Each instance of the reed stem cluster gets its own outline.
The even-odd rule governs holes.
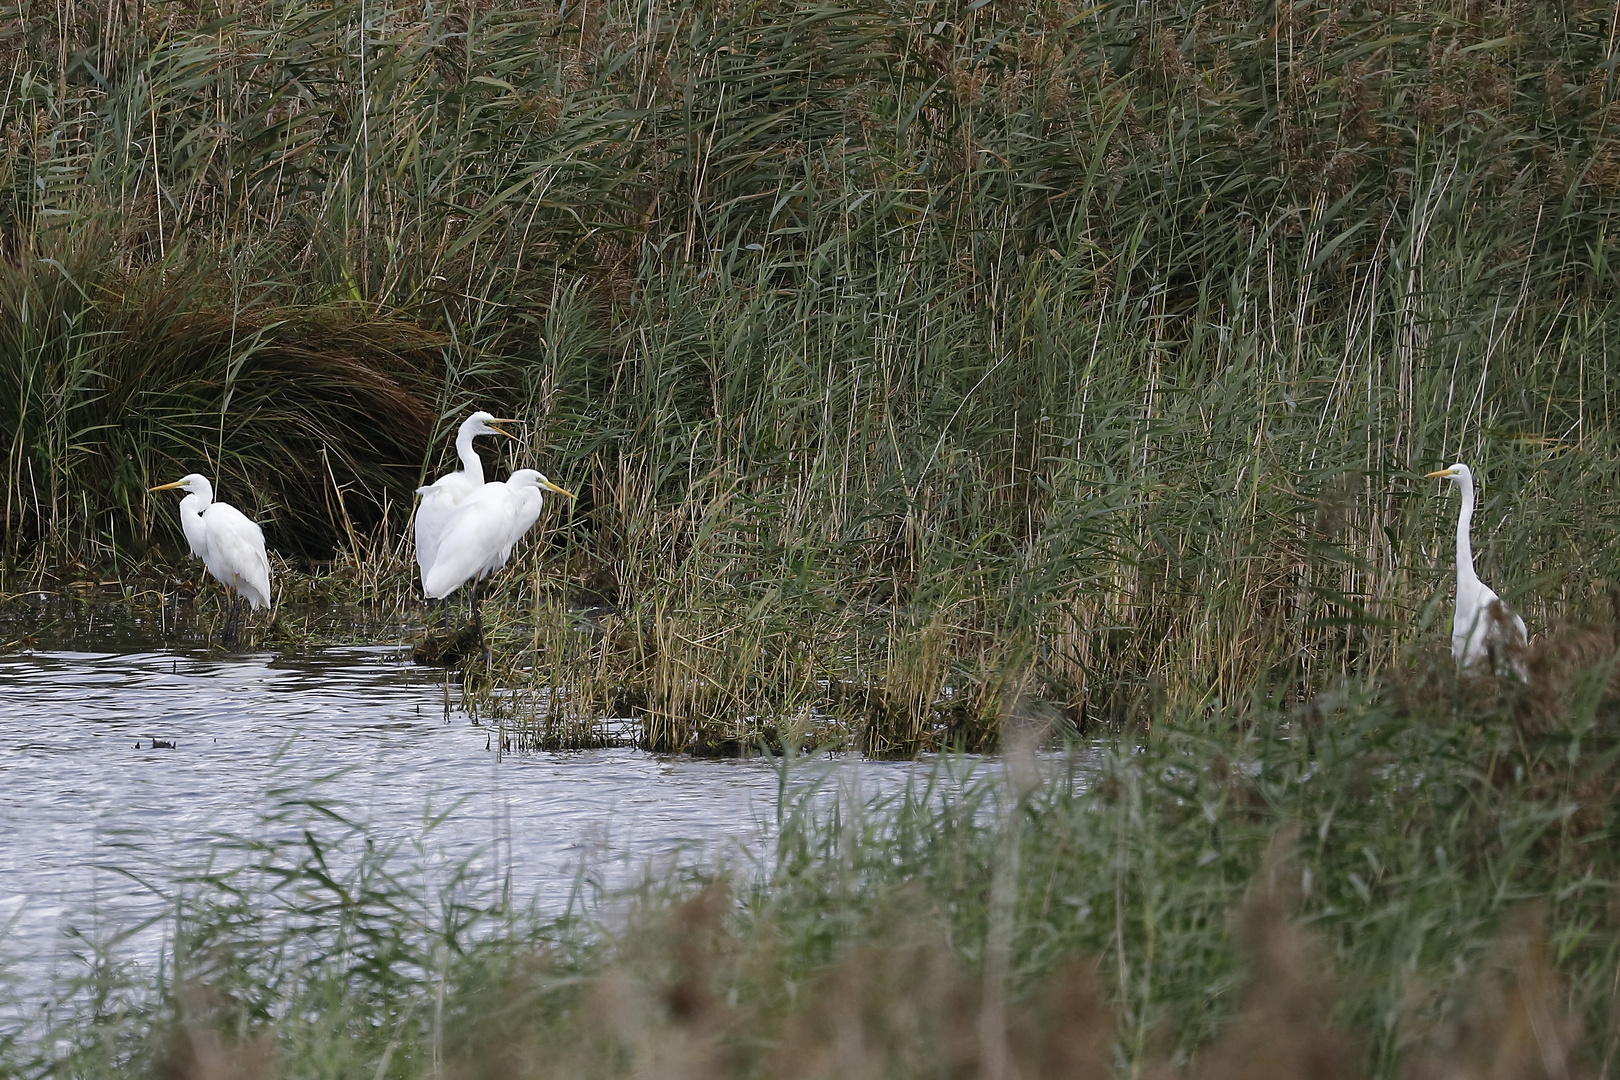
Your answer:
[[[1157,697],[1231,702],[1262,683],[1295,700],[1340,672],[1378,670],[1414,640],[1443,635],[1447,508],[1416,475],[1464,457],[1485,481],[1476,534],[1482,570],[1536,629],[1593,615],[1615,577],[1614,205],[1620,182],[1611,6],[1478,3],[1135,5],[620,1],[536,8],[288,2],[218,8],[91,3],[0,10],[0,436],[7,580],[172,557],[178,532],[143,487],[197,468],[266,525],[272,548],[306,559],[404,534],[412,486],[443,468],[447,434],[473,405],[526,419],[527,442],[506,465],[537,464],[582,497],[528,560],[510,604],[541,684],[572,687],[579,717],[633,707],[659,749],[733,745],[830,710],[850,715],[872,753],[993,743],[1003,698],[1035,691],[1084,720],[1142,715]]]

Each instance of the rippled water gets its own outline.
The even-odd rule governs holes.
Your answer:
[[[43,962],[70,925],[103,939],[161,912],[164,902],[140,881],[162,881],[237,850],[220,844],[221,835],[261,835],[290,801],[316,799],[377,836],[412,844],[424,837],[445,862],[496,857],[518,900],[533,896],[543,912],[566,905],[583,866],[609,887],[677,859],[745,858],[760,851],[773,823],[781,774],[771,761],[714,761],[659,757],[628,749],[498,756],[490,747],[489,730],[444,709],[443,672],[414,668],[399,647],[329,649],[312,656],[46,651],[0,657],[0,868],[0,927],[9,924],[7,953]],[[833,785],[870,794],[902,785],[916,766],[850,759],[796,771],[796,784],[836,774]]]

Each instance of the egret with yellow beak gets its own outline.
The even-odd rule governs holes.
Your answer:
[[[485,435],[499,435],[515,439],[513,435],[496,425],[517,423],[515,421],[497,418],[483,410],[470,415],[459,427],[455,445],[462,468],[446,474],[431,484],[415,489],[421,500],[417,509],[414,526],[415,546],[421,581],[425,587],[450,515],[462,501],[480,489],[485,483],[482,463],[473,445],[473,439]],[[448,604],[444,616],[448,630]]]
[[[482,640],[482,628],[478,605],[477,582],[505,565],[519,540],[537,520],[543,505],[542,490],[549,490],[573,499],[574,495],[531,468],[515,471],[505,482],[488,483],[462,501],[450,514],[432,566],[424,578],[424,593],[430,599],[442,599],[471,581],[474,622]]]
[[[189,474],[180,480],[150,488],[150,492],[178,489],[188,492],[180,503],[180,521],[192,554],[202,560],[208,572],[225,587],[231,599],[227,614],[226,641],[235,645],[239,624],[239,599],[245,598],[254,610],[269,606],[271,598],[269,566],[261,527],[228,503],[214,501],[211,482],[199,474]]]
[[[1457,463],[1447,468],[1426,474],[1426,478],[1450,479],[1461,488],[1462,502],[1456,531],[1456,599],[1452,638],[1452,653],[1459,668],[1469,669],[1486,660],[1496,667],[1512,670],[1522,678],[1526,676],[1523,653],[1527,643],[1527,629],[1524,619],[1511,611],[1495,592],[1480,580],[1475,570],[1471,546],[1471,522],[1476,500],[1473,475],[1467,464]]]

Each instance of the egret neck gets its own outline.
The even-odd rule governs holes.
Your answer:
[[[462,468],[471,482],[469,486],[475,489],[485,482],[481,459],[474,448],[473,441],[476,436],[483,433],[482,416],[476,414],[460,426],[456,441],[456,448]]]
[[[179,507],[182,530],[189,544],[192,554],[200,558],[207,558],[208,554],[206,531],[203,518],[204,513],[212,503],[212,493],[211,484],[199,476],[192,484],[188,492],[182,499]]]
[[[1457,571],[1460,582],[1478,582],[1471,547],[1471,521],[1475,506],[1475,488],[1471,472],[1465,470],[1455,477],[1461,488],[1461,508],[1457,527],[1456,548]]]

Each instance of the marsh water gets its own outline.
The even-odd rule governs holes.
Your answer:
[[[327,648],[301,654],[212,652],[122,641],[100,647],[80,634],[68,643],[0,656],[0,921],[5,939],[0,958],[27,979],[71,959],[85,939],[104,942],[157,919],[133,938],[138,959],[154,960],[174,881],[246,857],[256,839],[359,830],[379,843],[399,845],[430,865],[472,869],[547,914],[681,862],[752,861],[766,852],[781,788],[814,785],[820,797],[866,797],[903,786],[918,766],[847,758],[805,762],[784,773],[773,760],[700,760],[654,756],[631,749],[498,755],[486,727],[447,707],[443,672],[414,666],[401,646]]]

